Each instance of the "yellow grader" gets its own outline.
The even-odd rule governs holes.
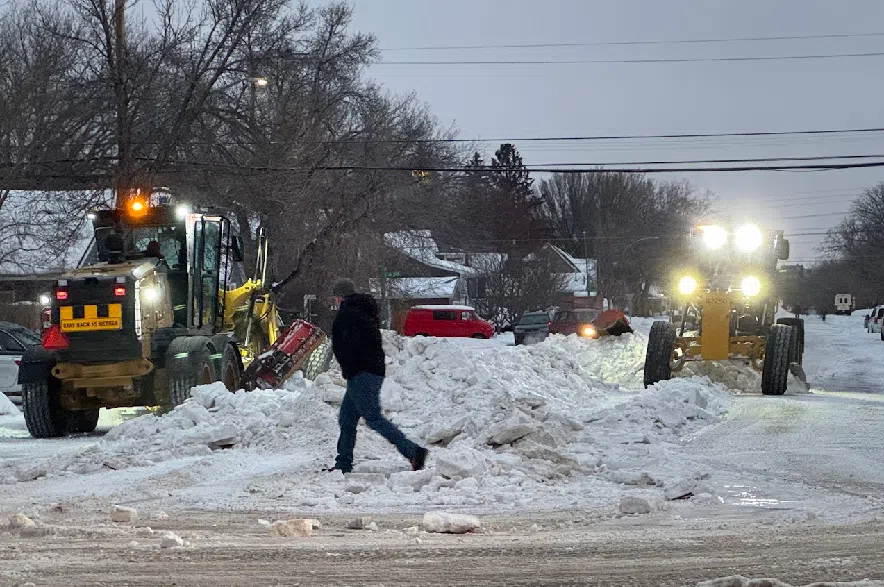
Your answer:
[[[247,278],[243,262],[243,246],[223,211],[151,202],[151,192],[135,192],[123,206],[90,213],[94,231],[93,244],[78,267],[62,275],[56,283],[45,312],[42,345],[24,354],[18,376],[23,389],[23,410],[29,432],[37,438],[92,431],[96,426],[100,408],[175,406],[185,402],[193,386],[221,381],[229,390],[277,387],[299,369],[308,378],[324,370],[330,356],[330,344],[319,328],[299,320],[286,327],[277,313],[274,288],[269,286],[266,274],[268,243],[262,232],[257,235],[258,256],[252,276]]]
[[[688,256],[691,261],[675,275],[674,284],[680,309],[674,320],[654,322],[650,332],[644,369],[645,387],[669,378],[689,361],[714,361],[737,360],[747,362],[762,374],[760,391],[768,396],[785,394],[790,371],[803,380],[804,322],[796,318],[775,319],[778,303],[774,285],[777,261],[789,258],[789,244],[781,231],[765,231],[750,223],[730,230],[723,226],[711,224],[697,227],[688,238]]]

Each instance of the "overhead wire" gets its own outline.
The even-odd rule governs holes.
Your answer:
[[[447,50],[467,50],[557,48],[611,46],[656,45],[675,44],[701,44],[751,42],[784,41],[796,40],[883,37],[884,32],[862,33],[762,36],[711,38],[679,39],[671,40],[646,40],[612,41],[545,43],[467,45],[395,47],[379,49],[384,52]]]
[[[386,66],[485,66],[538,65],[572,65],[595,64],[662,64],[712,62],[750,62],[773,61],[817,60],[857,58],[873,58],[884,57],[884,52],[859,52],[855,53],[823,54],[749,56],[672,58],[639,58],[617,59],[546,59],[528,60],[522,59],[512,60],[439,60],[381,61],[371,64],[371,67]]]

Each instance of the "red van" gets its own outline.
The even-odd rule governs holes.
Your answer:
[[[492,324],[479,318],[473,308],[466,306],[445,305],[427,306],[415,306],[409,309],[404,322],[404,336],[464,337],[488,339],[492,337],[494,330]]]

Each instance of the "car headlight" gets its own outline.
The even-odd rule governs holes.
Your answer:
[[[597,331],[595,327],[591,325],[586,325],[581,329],[582,336],[589,338],[593,338],[597,336]]]
[[[691,276],[684,276],[679,280],[678,287],[678,291],[683,295],[689,295],[693,293],[697,288],[697,282],[695,278]]]
[[[761,288],[761,284],[758,278],[752,276],[748,276],[742,279],[741,285],[741,289],[743,294],[748,297],[752,297],[756,295],[760,292]]]
[[[728,236],[726,229],[724,227],[717,225],[699,226],[699,228],[702,232],[702,241],[705,247],[710,250],[716,250],[721,248],[726,244]]]
[[[757,226],[751,224],[747,224],[739,227],[736,231],[734,238],[737,249],[742,252],[750,253],[760,248],[763,238],[761,231]]]

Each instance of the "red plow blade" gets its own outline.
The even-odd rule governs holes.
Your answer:
[[[297,320],[286,329],[269,349],[253,360],[244,373],[242,379],[243,388],[247,390],[262,389],[277,389],[298,370],[304,370],[314,352],[320,352],[320,347],[329,343],[327,337],[318,327],[303,320]]]

